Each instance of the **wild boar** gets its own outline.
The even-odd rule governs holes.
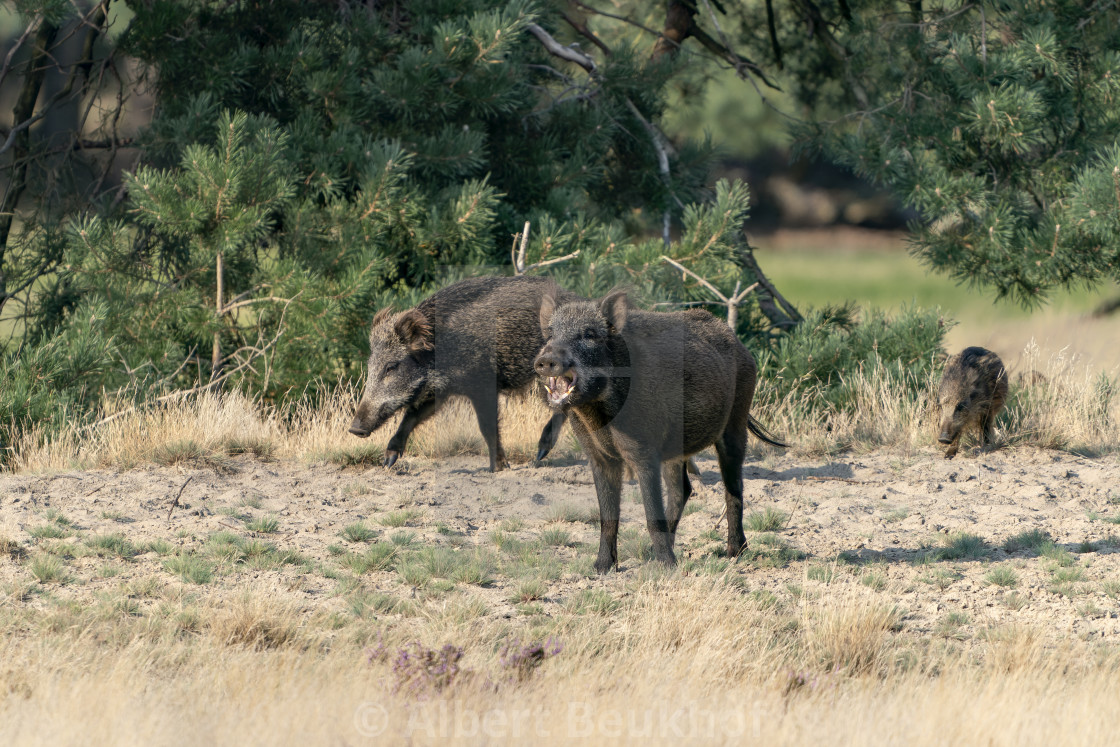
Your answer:
[[[509,466],[500,442],[498,422],[498,394],[524,388],[534,379],[533,359],[543,343],[538,321],[542,295],[550,289],[557,304],[580,297],[555,288],[555,284],[546,278],[525,276],[519,277],[481,277],[462,280],[440,290],[414,308],[394,314],[388,307],[378,312],[371,325],[367,380],[349,432],[365,438],[403,408],[405,414],[386,448],[384,463],[391,467],[403,453],[412,430],[434,414],[451,395],[462,395],[471,401],[489,452],[491,472]],[[553,448],[565,418],[557,412],[544,428],[538,446],[538,462]]]
[[[951,460],[957,453],[961,436],[966,428],[974,424],[979,428],[981,449],[993,443],[992,425],[996,416],[1003,406],[1008,392],[1008,377],[1001,360],[996,354],[982,347],[969,347],[948,360],[940,383],[938,399],[941,413],[941,423],[938,441],[948,446],[944,457]]]
[[[552,408],[569,414],[573,429],[590,463],[600,507],[601,537],[595,569],[604,574],[616,565],[621,485],[625,465],[632,469],[638,481],[656,559],[672,567],[676,561],[673,549],[677,527],[692,489],[685,469],[689,457],[714,443],[725,489],[729,557],[737,557],[745,541],[742,525],[743,493],[742,471],[748,430],[767,443],[786,446],[767,435],[750,413],[758,373],[755,360],[726,324],[705,311],[649,312],[630,309],[625,292],[615,291],[598,301],[561,303],[558,295],[544,295],[539,322],[547,340],[534,363]],[[668,511],[662,497],[662,477],[668,497]]]

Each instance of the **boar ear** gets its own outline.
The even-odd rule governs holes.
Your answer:
[[[376,313],[371,324],[371,328],[375,328],[389,318],[392,313],[391,307],[385,307]]]
[[[547,335],[549,330],[551,319],[557,307],[557,303],[555,295],[555,287],[548,290],[542,298],[540,310],[540,324],[542,332]]]
[[[416,309],[411,309],[398,315],[394,323],[394,331],[411,352],[428,351],[434,349],[431,325],[423,313]]]
[[[614,332],[621,332],[625,326],[629,307],[626,291],[622,290],[614,290],[604,297],[600,303],[600,310],[607,322]]]

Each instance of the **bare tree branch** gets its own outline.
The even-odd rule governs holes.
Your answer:
[[[550,54],[581,66],[589,73],[597,72],[597,67],[593,59],[582,52],[573,48],[564,46],[558,42],[546,31],[535,23],[530,23],[526,27],[541,43]]]
[[[740,291],[741,281],[737,280],[735,288],[730,297],[724,294],[713,284],[669,257],[662,255],[661,259],[694,279],[718,298],[722,305],[726,307],[728,326],[735,331],[738,320],[738,308],[749,294],[761,285],[757,282]]]

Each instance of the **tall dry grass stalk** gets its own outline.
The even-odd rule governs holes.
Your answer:
[[[800,608],[765,605],[744,590],[717,578],[674,576],[640,584],[612,616],[567,616],[526,624],[475,614],[460,598],[388,628],[358,624],[333,632],[324,618],[310,618],[272,589],[254,588],[251,596],[198,602],[201,622],[183,633],[172,610],[166,623],[90,616],[35,633],[34,612],[0,621],[7,634],[0,646],[0,741],[9,744],[323,744],[354,743],[487,744],[619,742],[649,744],[910,744],[1078,745],[1109,742],[1114,734],[1113,704],[1120,677],[1114,656],[1103,658],[1090,642],[1044,647],[1019,630],[993,631],[989,647],[922,646],[894,631],[898,615],[864,603],[865,593],[837,584]],[[401,692],[399,650],[415,640],[434,648],[447,644],[462,649],[461,672],[443,687]],[[499,651],[510,639],[537,640],[546,635],[562,642],[562,651],[525,678],[513,680],[502,667]]]
[[[347,431],[361,389],[345,382],[318,398],[300,400],[283,408],[260,404],[237,392],[201,395],[124,414],[95,427],[46,436],[32,430],[17,444],[9,465],[20,472],[96,467],[126,467],[146,463],[166,464],[193,458],[217,462],[246,451],[268,458],[344,463],[376,463],[397,423],[396,418],[364,442]],[[846,381],[854,401],[851,410],[828,410],[814,403],[814,393],[801,388],[778,402],[767,396],[765,371],[760,381],[755,415],[776,434],[794,446],[794,453],[808,456],[885,448],[908,450],[933,445],[938,416],[936,405],[937,378],[901,384],[884,366],[877,366]],[[1003,442],[1100,454],[1120,449],[1120,403],[1115,380],[1059,354],[1042,362],[1035,345],[1024,353],[1020,374],[1013,373],[1009,400],[996,425]],[[433,459],[454,455],[487,453],[472,409],[465,400],[454,400],[414,433],[407,450],[410,455]],[[515,461],[531,460],[550,411],[535,397],[528,394],[502,398],[501,433],[506,454]],[[568,428],[554,454],[572,454],[579,448]],[[751,447],[757,455],[771,448],[752,438]]]

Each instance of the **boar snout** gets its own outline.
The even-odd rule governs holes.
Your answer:
[[[943,430],[938,438],[939,443],[944,444],[950,444],[953,440],[951,435],[948,430]]]
[[[361,423],[361,419],[356,415],[349,429],[350,433],[359,437],[365,438],[371,435],[371,431],[363,427]]]
[[[534,363],[535,371],[542,380],[546,389],[549,404],[555,407],[559,407],[569,400],[574,391],[576,381],[575,362],[563,351],[556,351],[547,346],[537,357]]]
[[[362,402],[358,407],[354,418],[349,428],[349,433],[362,438],[368,437],[393,415],[393,411],[384,406],[376,412],[371,412],[371,408]]]
[[[568,356],[563,356],[550,349],[546,349],[537,356],[534,366],[537,374],[541,377],[555,377],[561,375],[571,367],[571,362],[565,360]]]

